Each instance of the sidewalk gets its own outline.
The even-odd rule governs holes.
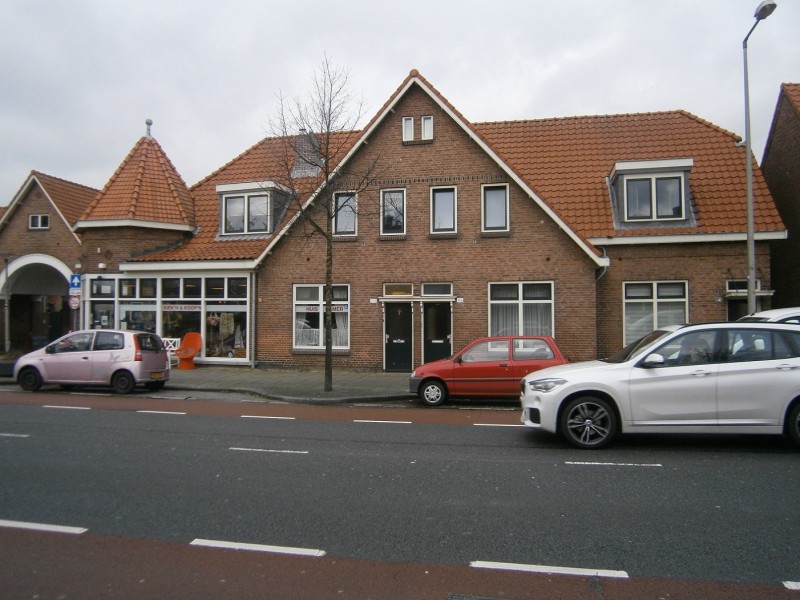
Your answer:
[[[172,368],[167,388],[215,392],[233,392],[248,393],[260,398],[299,403],[339,403],[363,401],[412,399],[408,389],[409,373],[389,373],[335,369],[333,373],[333,391],[324,393],[324,371],[315,369],[304,369],[252,368],[245,366],[229,366],[199,365],[191,371]],[[0,385],[17,385],[12,377],[0,377]]]

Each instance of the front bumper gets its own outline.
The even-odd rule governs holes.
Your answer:
[[[423,378],[415,377],[409,377],[409,392],[414,395],[418,395],[419,389]]]

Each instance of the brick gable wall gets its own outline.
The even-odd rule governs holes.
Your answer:
[[[785,96],[782,96],[776,112],[772,134],[762,168],[766,180],[777,207],[788,230],[788,240],[775,242],[772,246],[772,263],[776,293],[774,300],[774,307],[800,306],[800,272],[798,266],[800,262],[800,118]]]
[[[383,364],[383,314],[381,302],[370,303],[383,294],[383,283],[413,283],[415,296],[420,294],[422,282],[452,282],[454,294],[464,300],[453,304],[453,351],[488,332],[488,282],[555,281],[555,332],[562,349],[574,359],[593,358],[596,353],[594,337],[586,335],[586,325],[595,319],[594,262],[538,208],[464,132],[422,92],[413,88],[398,104],[394,113],[377,129],[353,161],[350,171],[358,174],[368,162],[378,157],[382,168],[373,188],[359,194],[358,239],[335,242],[334,283],[350,285],[351,351],[335,358],[338,366],[381,368]],[[297,226],[277,247],[258,273],[257,313],[258,343],[256,361],[272,364],[321,365],[323,356],[292,353],[293,318],[292,285],[299,283],[324,284],[324,244],[321,238],[306,238],[304,228]],[[481,184],[510,183],[510,234],[494,238],[481,233]],[[457,238],[440,239],[430,236],[430,187],[457,186]],[[381,239],[379,213],[380,189],[401,188],[406,189],[406,234],[403,240]],[[434,141],[402,144],[401,117],[414,117],[418,140],[420,116],[434,116]],[[421,313],[414,303],[414,365],[420,364],[422,342]]]

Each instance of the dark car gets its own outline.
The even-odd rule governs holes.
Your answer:
[[[538,370],[568,362],[560,351],[552,338],[543,336],[503,336],[478,338],[450,358],[423,364],[411,373],[409,384],[410,392],[418,396],[424,405],[433,406],[440,405],[450,397],[517,397],[519,393],[519,382],[525,375]]]

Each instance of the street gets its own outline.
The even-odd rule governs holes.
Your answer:
[[[583,452],[568,448],[560,439],[518,427],[518,411],[506,409],[419,409],[406,404],[377,407],[322,407],[273,403],[57,393],[26,394],[0,388],[0,560],[3,597],[48,597],[58,589],[67,597],[84,597],[80,590],[109,590],[107,597],[158,597],[152,587],[177,586],[186,596],[237,597],[236,586],[248,584],[253,597],[436,598],[644,598],[707,597],[798,597],[800,521],[795,510],[800,486],[800,454],[785,439],[766,437],[631,437],[602,452]],[[136,568],[143,569],[149,584],[136,584]],[[87,574],[65,582],[63,571]],[[74,563],[70,571],[49,561]],[[112,556],[125,557],[123,570]]]

